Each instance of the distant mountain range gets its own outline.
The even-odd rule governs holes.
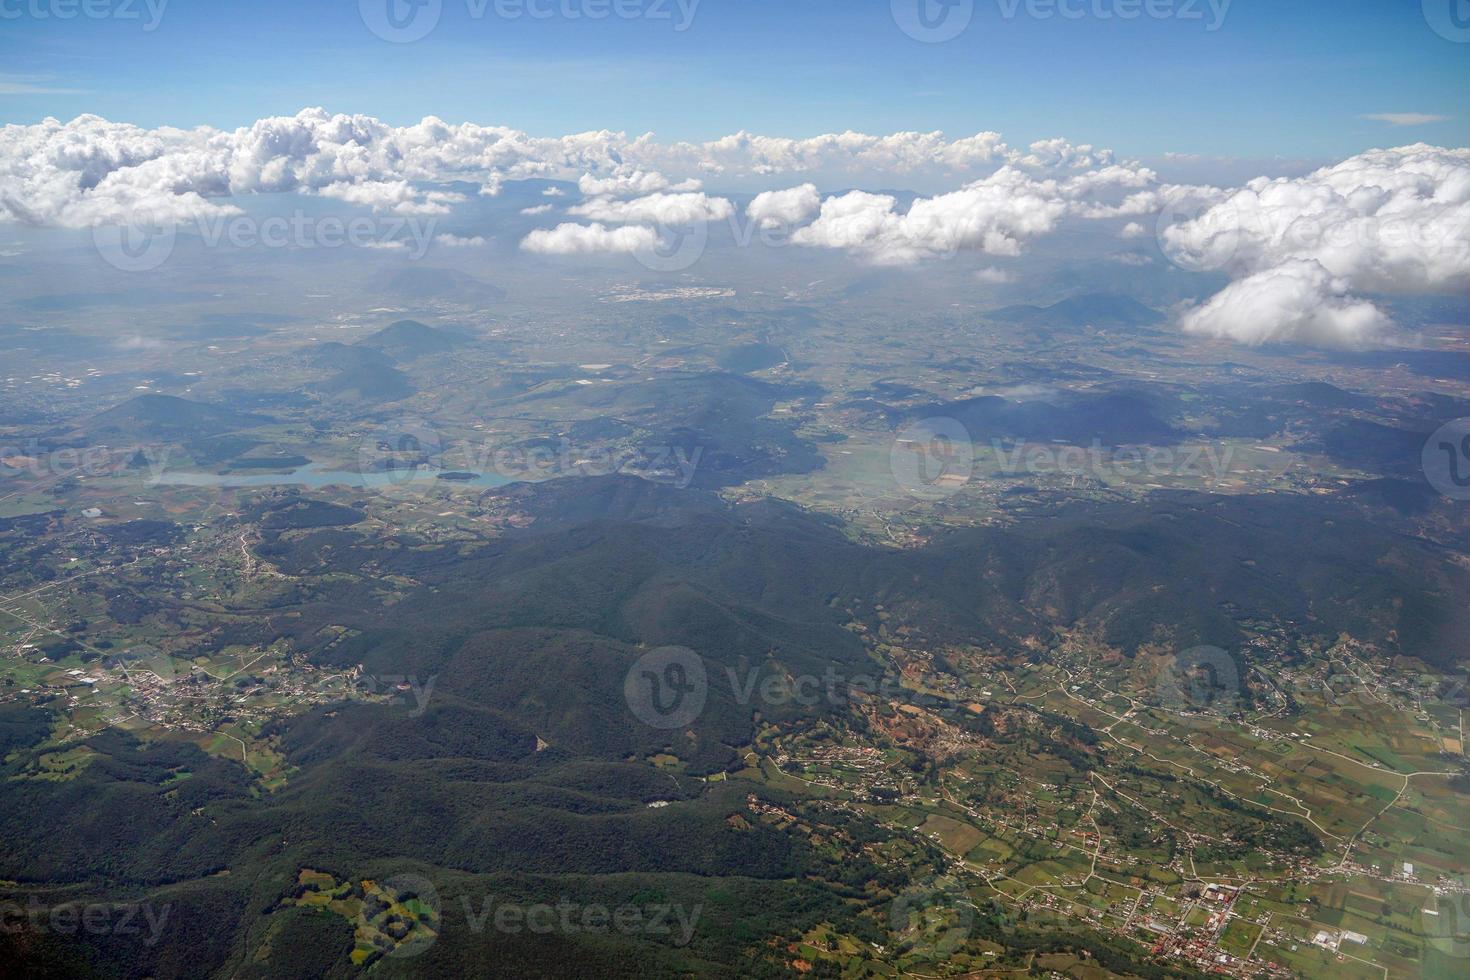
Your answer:
[[[442,353],[459,348],[467,342],[463,337],[413,320],[399,320],[351,345],[333,341],[311,347],[306,354],[307,362],[313,367],[336,370],[334,376],[308,386],[311,392],[337,397],[347,396],[360,401],[381,402],[397,401],[409,397],[417,390],[410,378],[399,366],[423,356]]]
[[[992,311],[984,315],[988,320],[1058,329],[1088,326],[1111,327],[1125,326],[1134,327],[1152,325],[1160,322],[1165,318],[1159,312],[1127,296],[1108,294],[1085,294],[1066,299],[1049,306],[1014,305]]]
[[[396,361],[410,360],[422,356],[449,351],[463,345],[465,340],[449,332],[431,327],[414,320],[400,320],[359,341],[355,346],[379,352]]]
[[[500,302],[506,298],[506,292],[499,287],[457,270],[414,267],[394,274],[385,281],[371,281],[368,285],[371,292],[391,295],[394,299],[418,304],[431,299],[466,305]]]
[[[271,424],[274,420],[265,416],[238,412],[217,406],[168,395],[150,393],[134,397],[85,421],[79,428],[94,441],[123,440],[179,441]]]

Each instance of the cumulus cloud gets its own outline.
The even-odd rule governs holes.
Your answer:
[[[600,222],[623,224],[632,223],[671,225],[682,225],[726,219],[733,214],[733,205],[724,198],[709,196],[701,192],[687,193],[664,193],[660,192],[628,200],[621,200],[609,197],[593,198],[568,210],[570,214]]]
[[[780,173],[845,175],[853,184],[863,176],[948,180],[979,176],[1005,164],[1072,171],[1089,161],[1104,165],[1110,154],[1056,139],[1019,152],[992,132],[954,140],[936,132],[879,136],[849,132],[795,140],[742,133],[706,142],[660,143],[653,138],[603,130],[542,139],[507,127],[447,123],[431,115],[410,126],[395,127],[371,116],[335,114],[313,107],[291,116],[270,117],[231,131],[207,127],[146,129],[89,115],[0,128],[0,219],[77,228],[122,220],[140,209],[163,221],[235,213],[227,198],[251,193],[323,192],[390,210],[440,213],[453,200],[406,192],[417,185],[462,181],[480,184],[480,194],[495,195],[507,179],[577,179],[587,197],[629,197],[698,191],[701,177],[717,176],[726,181],[763,179]]]
[[[784,190],[763,192],[757,195],[747,207],[747,216],[761,229],[792,228],[804,224],[817,214],[821,204],[821,197],[815,185],[809,183]]]
[[[1009,161],[1018,155],[994,131],[952,141],[939,132],[922,133],[906,132],[882,136],[848,132],[798,139],[755,135],[744,131],[702,144],[677,143],[667,146],[661,156],[666,160],[665,169],[684,170],[692,167],[707,173],[770,175],[782,173],[936,173],[959,174]]]
[[[1291,341],[1331,346],[1359,346],[1378,339],[1390,324],[1389,318],[1371,302],[1350,298],[1346,281],[1332,276],[1323,266],[1312,260],[1294,260],[1234,282],[1199,307],[1185,313],[1180,324],[1187,332],[1251,344]]]
[[[466,198],[458,193],[439,191],[421,191],[414,188],[406,181],[369,181],[358,183],[339,181],[321,188],[318,193],[323,196],[342,200],[348,203],[371,207],[374,211],[406,215],[441,215],[450,213],[450,204],[463,202]]]
[[[1189,330],[1254,342],[1281,337],[1355,343],[1380,333],[1387,318],[1355,293],[1470,290],[1470,150],[1418,145],[1367,152],[1298,178],[1259,178],[1235,189],[1163,184],[1151,170],[1090,145],[1053,138],[1015,149],[991,131],[953,140],[940,133],[826,134],[800,140],[738,133],[708,142],[659,142],[652,136],[599,131],[543,138],[505,127],[447,123],[433,116],[400,128],[365,115],[330,114],[319,108],[261,120],[237,130],[142,128],[89,115],[0,128],[0,220],[76,228],[135,220],[182,223],[239,214],[232,198],[255,193],[312,193],[397,215],[446,214],[465,197],[444,185],[463,181],[493,196],[508,179],[576,180],[585,199],[570,212],[583,221],[536,232],[522,244],[527,250],[562,253],[635,250],[655,241],[657,225],[715,221],[734,214],[729,200],[702,192],[701,178],[773,184],[777,175],[800,175],[811,183],[759,193],[746,210],[756,226],[795,225],[794,244],[847,250],[870,262],[909,263],[968,250],[1008,257],[1068,219],[1129,220],[1121,236],[1137,238],[1157,214],[1183,213],[1185,220],[1160,223],[1160,245],[1179,265],[1227,272],[1234,284],[1186,316]],[[862,187],[869,179],[958,188],[901,205],[895,196],[854,191],[821,200],[815,186],[827,178]],[[1430,121],[1425,114],[1389,113],[1374,118],[1405,126]],[[1308,315],[1302,297],[1318,297],[1323,307]]]
[[[1259,178],[1226,195],[1195,218],[1166,228],[1160,238],[1166,253],[1187,267],[1223,270],[1240,280],[1184,321],[1214,335],[1224,335],[1232,314],[1264,314],[1265,326],[1240,320],[1234,322],[1234,335],[1250,343],[1274,338],[1277,332],[1323,342],[1359,343],[1381,330],[1387,319],[1369,303],[1344,298],[1347,292],[1461,291],[1470,288],[1470,149],[1446,149],[1418,144],[1389,150],[1372,150],[1299,178]],[[1322,318],[1304,322],[1296,300],[1309,294],[1321,297],[1326,305]],[[1276,314],[1261,308],[1272,297],[1284,304]],[[1340,336],[1329,336],[1335,324]]]
[[[528,216],[535,216],[549,213],[554,210],[554,206],[548,203],[521,209],[520,214]]]
[[[1019,254],[1022,240],[1052,231],[1068,210],[1068,202],[1054,181],[1039,182],[1016,169],[1005,167],[995,174],[952,193],[917,200],[901,214],[894,196],[856,191],[824,200],[816,221],[792,235],[796,244],[847,249],[880,264],[901,264],[964,250],[977,250],[991,254],[1011,256]]]
[[[630,253],[654,249],[658,242],[658,236],[652,228],[634,225],[612,228],[599,224],[582,225],[574,223],[563,223],[552,229],[539,229],[530,233],[521,243],[521,248],[532,253],[563,255],[599,253]]]
[[[603,177],[585,174],[578,181],[579,189],[584,196],[591,197],[613,196],[618,197],[645,195],[665,190],[682,191],[698,191],[702,185],[699,180],[690,178],[676,184],[657,171],[625,170]]]
[[[982,282],[990,284],[1004,284],[1013,282],[1017,279],[1013,273],[994,267],[988,267],[977,271],[974,276]]]
[[[1119,233],[1119,237],[1126,240],[1136,239],[1146,236],[1148,233],[1145,227],[1141,224],[1137,222],[1130,222],[1123,227]]]
[[[435,236],[435,243],[450,247],[479,247],[486,245],[486,239],[482,236],[460,236],[449,233],[443,233]]]

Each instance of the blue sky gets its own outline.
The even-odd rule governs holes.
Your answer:
[[[1152,156],[1168,151],[1248,157],[1338,158],[1370,147],[1422,142],[1470,145],[1470,44],[1450,40],[1433,30],[1418,0],[1232,0],[1182,0],[976,0],[968,28],[943,43],[924,43],[903,33],[888,0],[700,0],[688,24],[679,0],[616,0],[655,16],[570,19],[559,8],[585,11],[615,0],[498,0],[546,5],[550,18],[498,16],[494,0],[480,17],[470,15],[481,0],[445,0],[434,30],[413,43],[388,43],[368,30],[357,0],[168,0],[151,31],[158,1],[90,0],[92,18],[79,13],[83,0],[0,0],[0,121],[22,123],[89,112],[146,126],[233,126],[313,105],[407,123],[426,115],[513,126],[542,136],[600,128],[657,133],[664,139],[706,139],[740,130],[793,137],[849,129],[875,132],[940,129],[953,136],[996,129],[1014,145],[1051,135],[1112,147],[1124,155]],[[1396,126],[1362,117],[1382,113],[1446,116],[1447,120]],[[1177,16],[1119,19],[1131,5]],[[1470,34],[1470,0],[1443,0],[1458,5]],[[1080,16],[1065,19],[1049,5],[1056,1]]]

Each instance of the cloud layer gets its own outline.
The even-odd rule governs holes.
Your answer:
[[[856,177],[884,175],[953,179],[984,172],[1025,155],[991,132],[953,141],[938,133],[899,133],[881,137],[848,132],[795,140],[742,133],[703,143],[659,143],[651,136],[602,131],[543,138],[505,127],[447,123],[433,116],[411,126],[395,127],[371,116],[334,114],[313,107],[291,116],[265,118],[236,130],[158,128],[150,130],[89,115],[0,128],[0,218],[80,228],[120,219],[142,207],[161,217],[229,210],[228,197],[258,192],[359,193],[370,203],[403,206],[402,182],[475,181],[493,194],[504,180],[539,178],[579,179],[585,196],[638,196],[661,191],[694,192],[701,176],[743,181],[786,173]],[[1062,163],[1110,159],[1105,152],[1062,144],[1034,149]],[[665,172],[682,175],[678,184],[663,176]]]
[[[233,199],[247,194],[292,192],[323,196],[397,215],[448,215],[465,197],[442,186],[451,181],[478,184],[482,194],[497,194],[505,181],[538,178],[576,180],[582,197],[564,211],[573,220],[531,232],[521,246],[535,253],[636,252],[656,245],[665,227],[741,220],[731,201],[702,190],[707,181],[759,190],[743,217],[762,232],[779,228],[794,246],[842,250],[877,264],[915,264],[964,251],[1008,257],[1070,220],[1118,222],[1113,232],[1131,240],[1156,232],[1163,252],[1184,268],[1226,272],[1233,282],[1180,318],[1184,330],[1250,343],[1284,340],[1360,345],[1384,334],[1389,320],[1363,293],[1470,290],[1470,150],[1423,145],[1369,151],[1296,179],[1257,179],[1235,189],[1163,184],[1151,170],[1099,148],[1054,139],[1014,148],[993,132],[952,140],[938,133],[829,134],[798,140],[741,133],[702,143],[670,142],[606,131],[540,138],[510,128],[428,119],[398,128],[371,117],[306,109],[294,116],[267,118],[237,130],[142,128],[89,116],[0,128],[0,220],[74,228],[140,220],[181,222],[239,213]],[[950,186],[955,190],[907,200],[857,189],[822,198],[819,186]],[[533,217],[556,208],[550,204],[522,212]]]
[[[1163,250],[1186,267],[1227,271],[1238,281],[1182,321],[1187,329],[1249,342],[1282,339],[1358,344],[1372,339],[1389,325],[1388,318],[1365,301],[1343,299],[1349,292],[1460,292],[1470,289],[1470,149],[1446,149],[1418,144],[1397,149],[1369,151],[1297,179],[1257,179],[1226,195],[1192,219],[1169,226],[1160,233]],[[1320,318],[1301,317],[1302,301],[1309,295],[1322,311]]]

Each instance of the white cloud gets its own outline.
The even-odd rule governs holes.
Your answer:
[[[1165,249],[1203,267],[1223,269],[1239,274],[1261,270],[1295,258],[1316,260],[1335,276],[1350,280],[1354,288],[1392,290],[1455,288],[1470,285],[1470,149],[1444,149],[1420,144],[1391,150],[1373,150],[1296,179],[1255,179],[1191,221],[1169,227],[1163,234]]]
[[[323,191],[348,199],[348,187],[381,184],[361,193],[370,204],[394,210],[440,213],[454,200],[401,195],[394,188],[452,181],[476,182],[484,195],[497,195],[504,180],[581,178],[588,196],[641,196],[657,192],[690,193],[698,190],[700,177],[717,176],[728,182],[764,179],[780,173],[841,175],[850,186],[865,177],[936,181],[972,178],[1023,158],[1023,166],[1075,170],[1082,162],[1111,160],[1106,152],[1050,140],[1024,155],[990,132],[951,141],[939,133],[902,133],[880,136],[848,132],[795,140],[742,133],[703,143],[658,143],[652,136],[600,131],[543,138],[505,127],[447,123],[431,115],[410,126],[395,127],[371,116],[334,114],[312,107],[291,116],[269,117],[235,130],[158,128],[150,130],[89,115],[0,128],[0,219],[76,227],[119,221],[138,208],[168,220],[235,212],[220,199],[244,194]]]
[[[725,198],[711,197],[703,193],[665,193],[659,192],[629,200],[620,200],[608,197],[593,198],[568,210],[570,214],[600,222],[624,224],[630,223],[680,225],[726,219],[733,214],[733,205]]]
[[[747,216],[761,229],[793,228],[804,224],[817,214],[821,204],[820,195],[815,185],[809,183],[784,190],[761,192],[747,205]]]
[[[997,133],[985,132],[951,142],[938,132],[924,133],[907,132],[881,136],[847,132],[802,139],[763,136],[742,132],[701,144],[675,143],[663,149],[664,169],[683,170],[694,168],[707,173],[727,175],[772,175],[782,173],[933,173],[958,174],[991,168],[1016,156]]]
[[[323,196],[342,200],[349,203],[371,207],[375,211],[406,215],[444,215],[450,212],[450,204],[465,201],[464,195],[440,191],[418,191],[406,181],[395,181],[369,181],[360,183],[338,182],[323,187],[317,192]]]
[[[548,203],[521,209],[520,214],[528,216],[535,216],[549,213],[554,210],[554,206]]]
[[[1119,233],[1119,237],[1126,240],[1135,239],[1145,237],[1148,233],[1145,227],[1141,224],[1137,222],[1130,222],[1123,227]]]
[[[1368,120],[1384,122],[1394,126],[1414,126],[1446,121],[1452,117],[1442,115],[1417,113],[1388,113],[1368,114],[1361,117]]]
[[[1302,280],[1301,262],[1320,269],[1332,284],[1332,296],[1348,291],[1409,292],[1470,289],[1470,149],[1445,149],[1419,144],[1388,150],[1372,150],[1299,178],[1257,179],[1225,196],[1194,219],[1165,228],[1160,239],[1165,252],[1188,267],[1223,270],[1253,285],[1243,292],[1261,295],[1273,280],[1256,276],[1292,268],[1288,281]],[[1315,326],[1342,325],[1342,342],[1355,343],[1365,338],[1363,305],[1338,300],[1332,308],[1337,312]],[[1232,304],[1221,304],[1211,322],[1240,306],[1238,292]],[[1254,337],[1261,331],[1243,323],[1234,333]],[[1271,295],[1282,295],[1286,287],[1277,281]],[[1306,333],[1320,341],[1321,331],[1313,329]],[[1349,308],[1357,312],[1352,316],[1336,316]]]
[[[522,245],[532,252],[627,251],[654,243],[654,225],[721,220],[734,214],[730,201],[698,190],[700,177],[770,184],[781,173],[811,177],[811,183],[784,190],[762,190],[747,209],[753,222],[803,224],[791,237],[797,245],[843,249],[879,264],[914,262],[966,250],[1009,256],[1068,219],[1131,219],[1122,237],[1139,237],[1160,210],[1200,212],[1160,231],[1160,245],[1183,266],[1225,271],[1236,283],[1191,314],[1192,330],[1252,340],[1291,337],[1356,343],[1382,329],[1384,316],[1352,293],[1470,290],[1470,150],[1417,145],[1364,153],[1298,178],[1258,178],[1236,189],[1163,184],[1151,170],[1092,146],[1051,138],[1017,150],[989,131],[953,141],[939,133],[827,134],[800,140],[740,133],[703,143],[660,143],[652,136],[600,131],[545,138],[504,127],[446,123],[432,116],[400,128],[368,116],[305,109],[294,116],[265,118],[234,131],[137,127],[92,116],[0,127],[0,220],[77,228],[128,220],[140,211],[148,220],[181,222],[239,214],[230,198],[255,193],[315,193],[398,215],[449,213],[465,196],[438,186],[462,180],[494,195],[508,179],[576,180],[586,199],[571,212],[588,222],[535,232]],[[854,191],[820,201],[815,189],[823,174],[848,186],[960,186],[958,190],[920,197],[904,209],[893,196]],[[1399,113],[1375,117],[1405,126],[1430,121],[1426,114]],[[1308,294],[1323,298],[1324,310],[1309,316],[1292,304]],[[1263,314],[1259,325],[1227,325],[1228,316]]]
[[[548,197],[560,197],[565,196],[565,191],[558,187],[554,186],[549,186],[542,191],[542,195]]]
[[[989,284],[1004,284],[1013,282],[1017,279],[1014,273],[994,267],[988,267],[978,270],[975,274],[976,279]]]
[[[486,245],[486,239],[482,236],[460,236],[449,233],[443,233],[435,236],[435,243],[450,247],[479,247]]]
[[[521,243],[522,249],[534,253],[559,255],[601,253],[631,253],[655,248],[659,238],[653,229],[642,226],[629,226],[610,228],[600,224],[582,225],[564,222],[553,229],[539,229],[531,232]]]
[[[1094,147],[1088,144],[1075,145],[1064,139],[1054,138],[1033,142],[1028,148],[1030,152],[1015,161],[1023,167],[1052,170],[1081,170],[1112,166],[1114,162],[1112,151]]]
[[[579,178],[578,185],[582,195],[589,197],[623,197],[644,195],[667,190],[682,192],[699,190],[702,185],[698,179],[689,179],[676,184],[660,173],[652,171],[622,170],[602,178],[588,173]]]
[[[1294,260],[1234,282],[1199,307],[1186,312],[1180,320],[1184,331],[1254,345],[1269,342],[1291,341],[1330,346],[1360,346],[1378,339],[1390,325],[1389,317],[1371,303],[1347,296],[1347,283],[1312,260]]]
[[[879,264],[903,264],[967,249],[1008,256],[1019,254],[1022,240],[1052,231],[1070,207],[1055,181],[1039,182],[1014,168],[1005,167],[993,175],[949,194],[917,199],[905,213],[900,214],[894,197],[857,191],[824,200],[817,220],[791,237],[796,244],[848,249]]]

